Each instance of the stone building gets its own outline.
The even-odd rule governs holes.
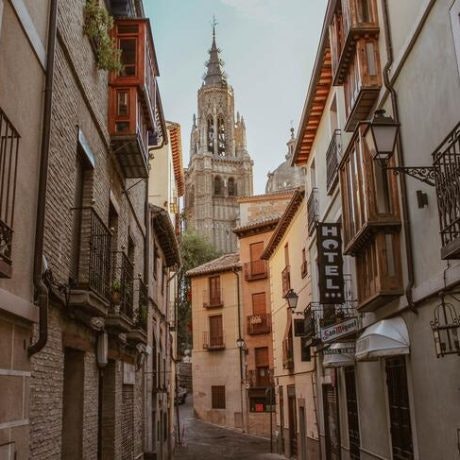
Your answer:
[[[49,164],[46,187],[41,198],[46,203],[43,245],[43,277],[45,284],[39,294],[46,299],[33,349],[30,412],[30,454],[23,458],[44,459],[54,458],[77,459],[130,459],[142,456],[145,448],[145,357],[153,352],[146,347],[150,300],[146,286],[149,270],[147,255],[149,222],[147,191],[149,137],[159,143],[164,142],[166,133],[156,81],[158,70],[149,21],[144,16],[142,1],[87,2],[83,0],[59,2],[57,13],[57,29],[53,68],[54,77],[50,115]],[[113,33],[118,48],[124,50],[121,72],[107,72],[101,59],[103,40],[98,36],[90,38],[87,26],[93,17],[88,5],[98,10],[108,8],[115,19],[113,32],[98,25],[97,33]]]
[[[235,120],[234,93],[225,76],[220,57],[220,51],[217,47],[214,28],[210,57],[202,86],[198,91],[198,117],[194,116],[194,120],[191,134],[189,167],[186,172],[186,187],[185,214],[188,228],[194,229],[207,238],[216,248],[224,253],[236,251],[236,238],[232,231],[238,218],[238,209],[237,196],[253,195],[252,161],[247,150],[245,121],[238,112]]]
[[[50,91],[43,91],[51,77],[48,59],[52,56],[53,26],[52,20],[55,2],[43,1],[39,6],[33,2],[13,2],[0,0],[0,459],[31,459],[28,452],[30,421],[28,409],[30,405],[31,364],[28,348],[32,344],[33,328],[39,317],[37,308],[34,304],[34,289],[40,282],[42,257],[38,254],[38,266],[34,267],[41,236],[36,234],[36,228],[41,228],[36,216],[42,216],[43,206],[42,196],[39,192],[40,172],[44,163],[43,153],[46,146],[44,103],[50,96]],[[45,301],[41,296],[40,301],[43,306]]]
[[[294,153],[294,148],[296,141],[293,127],[291,130],[291,138],[287,143],[288,151],[285,157],[285,161],[280,164],[274,171],[267,174],[268,177],[265,192],[266,194],[273,193],[285,190],[294,189],[298,187],[304,186],[305,178],[305,169],[292,164],[292,160]]]

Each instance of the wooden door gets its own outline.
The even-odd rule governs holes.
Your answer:
[[[266,296],[265,292],[260,293],[252,294],[253,315],[264,315],[266,312]]]
[[[359,422],[355,376],[355,367],[344,367],[346,391],[347,409],[348,429],[350,449],[350,460],[360,460],[360,437]]]
[[[297,427],[296,404],[296,400],[295,396],[289,395],[288,398],[288,406],[289,428],[289,436],[290,456],[292,457],[297,455]]]
[[[220,278],[219,276],[209,277],[209,295],[210,305],[218,305],[221,303],[220,286]]]
[[[324,417],[325,431],[326,453],[326,460],[340,460],[341,456],[340,447],[340,435],[338,413],[337,396],[335,388],[331,385],[323,385],[323,399]]]
[[[250,245],[250,251],[251,269],[250,271],[252,276],[257,275],[262,275],[265,271],[265,261],[261,260],[261,256],[263,252],[264,248],[264,242],[258,242]]]
[[[217,315],[215,316],[211,316],[209,319],[210,337],[210,341],[209,346],[214,347],[223,346],[223,326],[222,315]]]

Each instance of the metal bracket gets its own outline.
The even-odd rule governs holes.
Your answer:
[[[396,175],[403,173],[415,178],[431,186],[436,186],[436,178],[438,174],[437,168],[433,166],[423,167],[415,167],[409,166],[407,167],[386,167],[385,169],[392,172]]]

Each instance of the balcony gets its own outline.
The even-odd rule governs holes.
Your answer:
[[[224,306],[223,299],[223,289],[216,289],[214,290],[203,290],[203,308],[209,309],[216,308],[221,308]]]
[[[310,303],[304,311],[304,337],[311,342],[318,337],[318,333],[316,325],[316,321],[315,308]]]
[[[341,129],[336,129],[333,134],[326,154],[327,174],[327,190],[328,194],[332,193],[336,184],[338,180],[338,167],[339,159],[341,151]]]
[[[225,348],[225,341],[223,333],[216,335],[212,334],[211,336],[208,332],[203,332],[203,349],[209,351],[217,351],[224,350]]]
[[[266,388],[270,387],[273,382],[271,376],[275,375],[274,374],[274,370],[267,367],[260,367],[257,369],[252,369],[247,371],[247,378],[248,384],[250,389],[262,388]]]
[[[267,334],[271,332],[271,314],[265,313],[261,314],[251,315],[247,316],[247,334],[252,335]]]
[[[290,267],[289,265],[285,267],[281,273],[282,283],[282,289],[283,297],[285,296],[291,287],[290,280]]]
[[[78,244],[78,252],[76,256],[78,260],[76,272],[74,274],[74,287],[71,291],[69,305],[85,310],[92,315],[105,315],[109,304],[110,294],[110,279],[111,259],[110,261],[111,234],[109,230],[93,208],[89,207],[74,210],[78,215],[80,223],[80,228]]]
[[[338,5],[337,9],[329,27],[329,32],[332,54],[332,69],[334,77],[333,85],[343,85],[347,77],[348,71],[360,38],[370,38],[377,39],[379,34],[379,28],[377,12],[377,4],[376,0],[342,0]]]
[[[436,150],[433,154],[433,165],[437,171],[436,182],[436,191],[441,232],[440,230],[442,244],[441,253],[442,259],[460,259],[460,122]]]
[[[365,126],[360,126],[353,136],[339,166],[339,172],[341,188],[343,216],[344,254],[355,256],[371,240],[373,235],[378,232],[390,232],[394,233],[399,231],[401,224],[399,213],[398,187],[395,175],[387,173],[377,162],[373,161],[371,154],[364,138]]]
[[[12,271],[12,253],[13,231],[13,223],[18,159],[19,143],[20,136],[5,114],[0,107],[0,207],[0,278],[7,278],[11,277]]]
[[[148,178],[148,156],[149,134],[155,132],[156,126],[157,99],[156,95],[157,91],[155,78],[156,66],[152,37],[148,20],[144,19],[124,19],[117,20],[114,29],[114,38],[117,42],[117,46],[122,52],[122,62],[123,70],[119,73],[111,73],[109,80],[109,130],[111,137],[111,145],[126,178]]]
[[[253,281],[257,280],[266,279],[268,275],[268,269],[266,260],[256,260],[244,264],[244,273],[246,281]]]
[[[129,332],[133,327],[135,318],[134,317],[134,268],[127,255],[123,252],[114,252],[112,255],[112,278],[111,307],[106,322],[107,328],[115,333],[124,332]]]
[[[307,213],[308,231],[310,236],[312,234],[319,219],[319,208],[317,194],[318,196],[318,189],[315,187],[313,187],[307,202]]]
[[[137,310],[135,314],[135,325],[139,328],[146,332],[147,332],[148,320],[149,303],[148,294],[148,289],[146,284],[139,278],[138,306]]]

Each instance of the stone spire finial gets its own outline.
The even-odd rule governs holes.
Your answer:
[[[214,16],[212,24],[213,30],[212,46],[209,51],[210,57],[207,63],[206,62],[207,71],[204,78],[204,85],[210,85],[221,84],[225,83],[225,75],[223,69],[222,70],[223,63],[219,56],[220,54],[220,50],[217,46],[216,41],[216,25],[218,24]]]

